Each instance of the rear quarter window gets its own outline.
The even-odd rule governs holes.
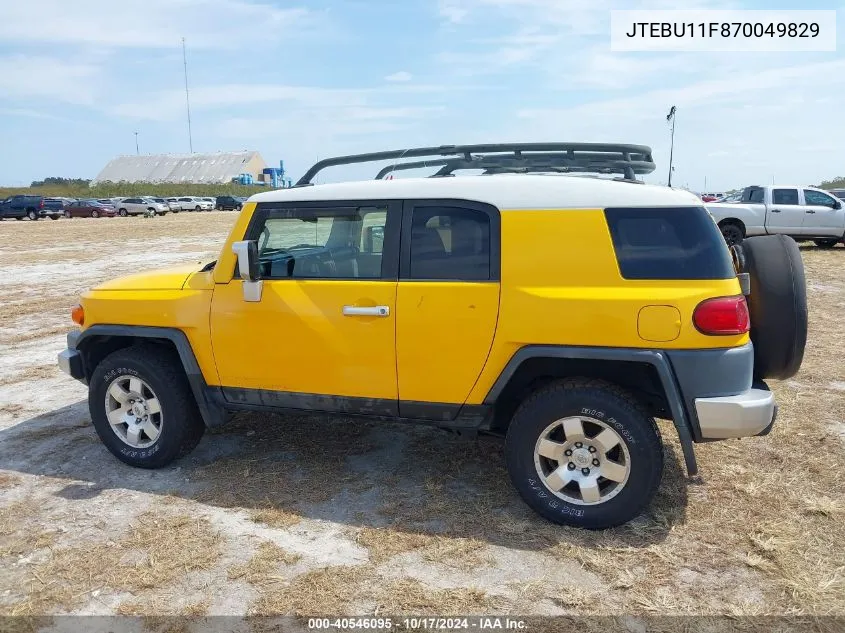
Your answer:
[[[728,249],[720,232],[704,207],[673,207],[669,208],[607,208],[605,214],[622,277],[626,279],[678,280],[727,279],[736,275]]]

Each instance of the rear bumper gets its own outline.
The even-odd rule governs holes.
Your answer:
[[[776,407],[773,393],[767,389],[753,388],[736,395],[695,399],[695,408],[701,432],[702,439],[722,439],[746,437],[764,434],[770,429],[775,417]]]

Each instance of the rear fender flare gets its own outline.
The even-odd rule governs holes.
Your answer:
[[[522,363],[533,358],[557,358],[562,359],[616,361],[645,363],[654,367],[664,389],[675,427],[682,446],[686,468],[689,475],[694,476],[698,471],[694,452],[691,425],[670,362],[665,352],[659,350],[557,346],[526,346],[517,351],[506,365],[486,396],[484,404],[493,406]]]

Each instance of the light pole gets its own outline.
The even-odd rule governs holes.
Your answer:
[[[136,155],[139,155],[139,151],[138,136],[139,132],[137,131],[134,132],[135,137],[136,151]]]
[[[670,188],[672,185],[673,157],[675,122],[676,108],[673,104],[666,118],[671,124],[671,132],[670,155],[668,185]]]

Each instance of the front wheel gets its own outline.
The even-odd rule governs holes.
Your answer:
[[[92,210],[92,218],[98,218],[100,217],[100,213],[96,210]]]
[[[201,211],[201,207],[200,206],[196,206],[194,210],[198,212]]]
[[[32,221],[34,221],[38,219],[38,217],[35,211],[31,210],[27,212],[27,217]]]
[[[72,215],[70,211],[65,211],[64,213],[64,217],[67,219],[72,219]]]
[[[128,213],[127,210],[122,208],[118,211],[118,215],[122,217],[127,217]]]
[[[51,220],[58,220],[60,216],[58,215],[51,215],[49,216]]]
[[[149,346],[137,346],[119,350],[106,357],[93,372],[89,388],[89,411],[96,431],[101,440],[118,459],[130,465],[143,468],[160,468],[188,453],[199,443],[204,431],[204,425],[186,377],[175,355]]]
[[[623,524],[639,515],[652,500],[659,486],[663,469],[663,454],[660,436],[655,422],[627,392],[602,381],[579,379],[554,383],[536,392],[519,406],[507,431],[505,450],[509,474],[514,485],[526,503],[542,516],[556,523],[591,529],[604,529]]]
[[[836,239],[817,239],[813,240],[817,247],[824,248],[831,248],[835,247],[840,240]]]

